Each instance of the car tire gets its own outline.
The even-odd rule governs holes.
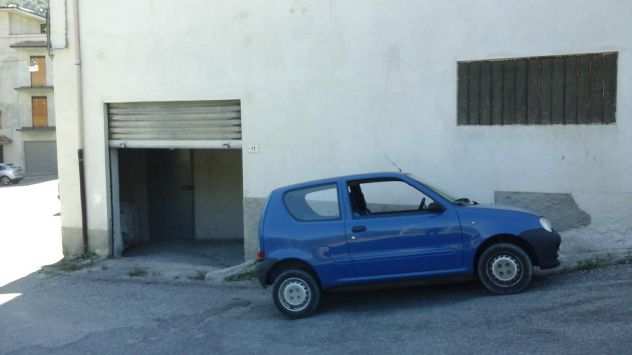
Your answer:
[[[11,184],[11,180],[10,178],[6,176],[2,176],[1,178],[0,176],[0,185],[2,186],[6,186]]]
[[[480,281],[491,293],[500,295],[505,294],[513,294],[522,292],[530,285],[532,278],[533,270],[533,266],[530,258],[524,250],[516,245],[505,243],[499,243],[491,246],[482,253],[478,261],[477,268],[477,273]]]
[[[282,272],[275,279],[272,291],[273,301],[280,312],[289,318],[294,319],[307,317],[316,312],[320,302],[321,291],[319,285],[313,276],[309,273],[305,271],[297,269],[293,269]]]

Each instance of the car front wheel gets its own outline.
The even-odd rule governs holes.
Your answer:
[[[273,299],[276,306],[283,314],[292,319],[303,318],[313,314],[317,309],[320,302],[320,287],[312,275],[302,270],[288,270],[281,273],[275,280],[273,288]]]
[[[521,292],[528,287],[531,282],[533,270],[533,266],[531,260],[524,250],[514,244],[501,243],[493,245],[485,250],[480,257],[477,266],[478,275],[481,282],[489,291],[495,294],[512,294]]]

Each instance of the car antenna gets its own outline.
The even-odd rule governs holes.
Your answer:
[[[403,171],[400,166],[396,163],[386,154],[384,154],[384,157],[400,172],[398,173],[403,173]]]

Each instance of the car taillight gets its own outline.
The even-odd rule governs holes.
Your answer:
[[[265,257],[265,252],[263,251],[258,251],[256,255],[256,261],[263,261]]]

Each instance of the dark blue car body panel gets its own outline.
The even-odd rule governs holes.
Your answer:
[[[272,192],[264,209],[259,229],[260,249],[265,256],[258,264],[259,280],[265,285],[269,283],[268,274],[278,262],[293,261],[305,263],[315,272],[323,288],[328,288],[373,282],[387,282],[411,279],[457,275],[473,275],[475,271],[475,260],[481,246],[489,239],[498,237],[513,238],[526,247],[535,264],[543,268],[557,267],[557,252],[560,242],[559,233],[545,231],[539,222],[540,216],[527,211],[492,206],[455,204],[422,183],[404,174],[394,173],[375,173],[325,179],[279,188]],[[443,207],[443,211],[435,213],[401,213],[384,216],[359,216],[353,214],[346,185],[351,181],[380,179],[402,181],[421,191]],[[283,197],[288,191],[330,184],[337,185],[340,213],[339,218],[315,221],[302,221],[295,218],[288,212]]]

